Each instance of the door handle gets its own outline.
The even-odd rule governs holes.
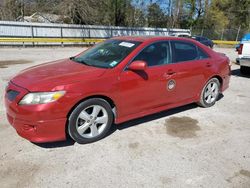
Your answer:
[[[209,62],[207,62],[206,65],[206,67],[211,67],[213,65]]]
[[[169,70],[168,70],[166,74],[169,75],[173,75],[177,73],[175,72],[171,69]]]
[[[173,75],[177,73],[173,72],[168,72],[165,74],[169,75]]]
[[[166,72],[163,74],[164,79],[168,79],[172,76],[176,74],[177,73],[172,70],[170,70]]]

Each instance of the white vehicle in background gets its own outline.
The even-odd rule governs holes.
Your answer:
[[[250,38],[247,37],[250,37],[250,34],[248,34],[244,36],[241,42],[237,48],[238,53],[238,57],[236,61],[240,64],[240,70],[242,74],[245,74],[250,73]]]
[[[191,34],[187,32],[182,32],[184,33],[178,32],[177,33],[173,33],[169,35],[171,36],[178,37],[184,37],[191,38]]]

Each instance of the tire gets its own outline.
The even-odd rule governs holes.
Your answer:
[[[218,99],[220,92],[220,85],[221,85],[218,79],[216,78],[211,78],[206,84],[202,90],[200,97],[200,102],[199,100],[198,105],[203,107],[206,108],[210,107],[214,105]]]
[[[70,116],[68,120],[68,132],[71,138],[80,144],[84,144],[94,142],[99,140],[105,137],[109,131],[113,122],[114,115],[113,114],[112,109],[109,103],[103,99],[97,98],[92,98],[94,99],[89,99],[79,104],[73,111]]]
[[[250,68],[245,66],[240,66],[240,72],[243,74],[249,74],[250,72]]]

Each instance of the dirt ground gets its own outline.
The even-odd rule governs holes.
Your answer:
[[[71,141],[46,144],[34,144],[18,136],[15,131],[7,122],[3,103],[3,96],[5,84],[11,77],[24,68],[37,64],[71,56],[81,52],[83,48],[0,48],[0,171],[1,188],[10,187],[151,187],[225,187],[250,188],[250,113],[249,109],[250,99],[250,77],[245,77],[240,74],[238,65],[233,64],[230,87],[214,107],[205,109],[193,104],[163,112],[121,124],[106,138],[98,142],[86,145],[80,145]],[[233,49],[215,48],[215,50],[225,53],[234,61],[237,53]]]

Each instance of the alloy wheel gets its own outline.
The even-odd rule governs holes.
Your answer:
[[[215,82],[210,82],[207,86],[205,90],[204,97],[204,98],[206,102],[206,103],[210,104],[214,102],[217,98],[219,91],[219,87],[217,83]]]
[[[77,131],[82,137],[87,138],[93,138],[99,136],[105,129],[108,123],[108,114],[106,110],[102,106],[98,105],[93,105],[89,106],[80,112],[76,122],[76,127]]]

